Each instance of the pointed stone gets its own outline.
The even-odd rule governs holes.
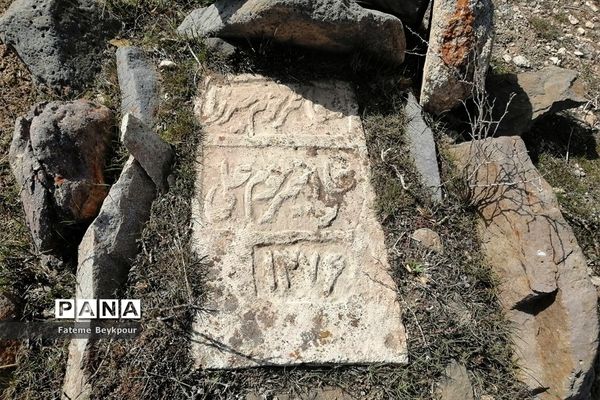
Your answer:
[[[158,112],[159,102],[159,83],[158,73],[154,65],[148,58],[142,49],[137,47],[125,46],[118,49],[116,53],[118,78],[121,91],[121,98],[122,102],[121,107],[122,115],[130,113],[150,127],[154,127],[155,122],[155,118]]]
[[[436,114],[440,114],[456,107],[464,100],[472,96],[473,84],[485,86],[485,79],[491,54],[494,33],[493,28],[493,20],[494,8],[492,0],[435,0],[433,4],[431,27],[427,53],[424,67],[420,103],[426,111]]]
[[[430,191],[432,201],[439,203],[442,199],[441,183],[437,158],[436,147],[432,131],[424,120],[421,107],[412,93],[409,93],[405,110],[405,116],[407,120],[405,131],[410,153],[416,169],[420,176],[422,186]]]
[[[167,177],[170,171],[174,157],[174,153],[170,145],[161,139],[160,137],[141,121],[131,114],[126,114],[123,119],[121,127],[121,140],[127,149],[139,163],[152,180],[158,189],[163,192],[167,192]]]

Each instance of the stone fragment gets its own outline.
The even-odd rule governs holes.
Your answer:
[[[220,54],[225,57],[230,57],[234,55],[236,51],[236,47],[224,40],[216,37],[209,37],[204,39],[204,42],[208,48],[215,52]]]
[[[514,324],[513,339],[517,361],[520,366],[520,379],[541,399],[588,399],[594,372],[594,363],[598,347],[597,295],[587,273],[586,261],[570,227],[561,214],[554,192],[532,164],[523,141],[518,137],[504,137],[461,144],[450,149],[458,165],[471,179],[468,183],[472,191],[472,198],[481,217],[480,230],[483,251],[489,264],[500,279],[499,298],[508,319]]]
[[[99,68],[101,56],[108,39],[120,29],[119,23],[104,11],[99,8],[94,0],[15,0],[0,18],[0,40],[14,48],[37,80],[55,88],[66,86],[80,88],[92,80]]]
[[[521,55],[519,55],[512,58],[512,63],[518,67],[525,68],[531,68],[531,62],[525,57]]]
[[[349,394],[340,388],[328,387],[323,388],[318,388],[299,393],[295,392],[292,394],[284,392],[278,392],[271,396],[266,395],[262,396],[254,392],[249,394],[245,398],[245,400],[264,400],[268,398],[271,398],[279,400],[356,400],[356,397]]]
[[[159,81],[158,74],[153,64],[147,57],[142,49],[137,47],[126,46],[118,49],[116,53],[118,78],[121,91],[121,111],[123,115],[130,113],[140,120],[149,127],[154,127],[156,117],[159,105]]]
[[[442,201],[441,184],[435,144],[432,131],[423,118],[421,107],[418,103],[413,94],[409,93],[405,110],[405,114],[407,123],[405,131],[409,146],[409,150],[413,159],[417,171],[420,175],[422,185],[431,192],[431,197],[434,202]]]
[[[421,24],[426,10],[429,4],[429,0],[411,0],[407,1],[387,0],[356,0],[357,3],[363,7],[379,11],[396,16],[403,21],[403,23],[417,27]]]
[[[487,89],[491,96],[497,100],[494,111],[494,119],[499,121],[506,110],[506,114],[502,119],[497,129],[497,135],[520,135],[528,131],[538,118],[567,109],[575,107],[586,102],[586,88],[584,82],[579,78],[576,71],[551,66],[535,72],[527,72],[515,75],[511,74],[492,76],[488,78]]]
[[[461,104],[462,101],[470,97],[473,91],[473,85],[483,85],[484,83],[492,48],[493,36],[493,18],[494,8],[491,0],[440,0],[434,2],[429,42],[423,73],[423,79],[420,98],[420,103],[426,111],[438,114],[452,109]]]
[[[29,114],[25,117],[17,119],[9,156],[11,167],[21,191],[21,198],[24,207],[26,219],[36,246],[42,252],[56,250],[57,238],[62,230],[60,221],[72,221],[76,223],[87,223],[95,217],[108,191],[104,178],[104,169],[108,146],[112,134],[113,116],[109,109],[84,100],[78,100],[71,102],[61,102],[41,103],[33,107]]]
[[[412,239],[418,242],[423,246],[428,249],[435,251],[439,253],[443,251],[443,245],[440,236],[434,231],[430,229],[426,228],[420,228],[413,232]]]
[[[79,247],[76,280],[76,298],[85,299],[106,299],[115,298],[115,294],[126,282],[130,265],[138,251],[138,241],[141,236],[142,229],[149,217],[152,203],[156,195],[156,187],[137,161],[130,156],[117,181],[111,188],[98,216],[87,230]],[[90,399],[91,389],[88,383],[88,339],[79,338],[72,340],[69,346],[69,354],[63,390],[67,399]]]
[[[198,367],[221,369],[266,365],[353,363],[403,363],[407,362],[406,339],[394,281],[390,278],[383,232],[373,212],[374,195],[369,178],[369,166],[365,139],[353,90],[347,83],[332,81],[303,84],[283,84],[255,75],[207,78],[195,108],[205,133],[193,207],[193,241],[195,251],[209,262],[207,276],[208,308],[214,311],[199,315],[194,322],[194,356]]]
[[[446,367],[444,375],[445,375],[445,379],[439,384],[439,400],[474,400],[473,391],[468,372],[465,366],[454,361]]]
[[[217,0],[213,5],[195,10],[187,16],[178,29],[179,33],[187,37],[218,37],[224,39],[239,39],[272,40],[276,42],[297,45],[317,50],[338,53],[349,53],[357,51],[363,51],[394,64],[400,64],[404,61],[405,39],[402,21],[394,16],[363,8],[353,1],[327,0],[232,0]]]
[[[174,157],[174,153],[170,145],[164,141],[154,132],[137,118],[131,114],[126,114],[123,119],[121,129],[121,140],[127,149],[139,163],[155,184],[162,192],[166,192],[167,188],[167,177],[170,171]]]
[[[170,60],[162,60],[159,64],[159,68],[162,69],[172,69],[176,67],[177,65],[176,63]]]
[[[170,149],[167,144],[158,142],[151,129],[155,124],[155,117],[159,102],[157,73],[139,48],[123,47],[117,51],[118,73],[122,96],[121,108],[125,116],[122,126],[125,145],[132,152],[117,181],[111,188],[98,216],[87,230],[79,247],[76,281],[76,298],[92,299],[96,298],[115,298],[115,293],[122,289],[127,279],[131,263],[138,253],[138,242],[143,228],[150,216],[152,204],[157,195],[157,187],[152,179],[164,183],[164,178],[169,172],[165,170]],[[89,400],[92,396],[92,388],[88,381],[90,372],[88,363],[90,339],[79,338],[71,340],[63,388],[63,399]],[[156,166],[150,162],[153,151]],[[140,157],[140,162],[134,157]]]
[[[129,265],[137,253],[138,246],[137,241],[141,235],[141,231],[150,214],[151,205],[156,195],[156,187],[140,165],[134,158],[130,157],[117,181],[111,188],[98,216],[88,229],[79,247],[77,282],[77,293],[86,296],[77,298],[109,298],[126,281]]]

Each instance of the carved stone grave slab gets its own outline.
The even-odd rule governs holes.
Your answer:
[[[273,365],[350,363],[403,363],[407,361],[406,339],[394,281],[390,278],[383,232],[373,212],[374,194],[371,186],[366,144],[353,90],[348,83],[330,81],[307,84],[283,84],[255,75],[209,77],[204,83],[196,105],[196,112],[203,126],[204,135],[197,176],[197,188],[193,206],[195,251],[209,262],[207,281],[208,298],[206,310],[194,322],[194,354],[198,367],[218,369]]]

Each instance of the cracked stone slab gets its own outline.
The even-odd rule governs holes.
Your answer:
[[[208,311],[197,318],[194,324],[194,355],[198,368],[227,369],[266,365],[353,363],[407,363],[406,333],[401,321],[401,310],[396,298],[396,287],[390,275],[382,229],[373,211],[374,193],[371,185],[365,138],[353,90],[348,83],[330,81],[307,84],[283,84],[255,75],[209,77],[203,84],[195,109],[205,134],[198,165],[196,193],[193,206],[195,252],[209,260],[207,277]]]
[[[520,379],[539,400],[570,399],[588,399],[594,375],[594,365],[597,353],[599,328],[597,312],[598,302],[597,294],[588,275],[586,260],[571,228],[563,216],[554,191],[533,164],[522,139],[516,136],[495,138],[463,143],[449,148],[458,168],[469,178],[468,183],[480,218],[479,235],[482,242],[482,250],[487,262],[499,279],[498,296],[507,318],[514,327],[512,338]]]

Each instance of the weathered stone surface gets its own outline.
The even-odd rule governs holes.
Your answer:
[[[422,21],[429,2],[429,0],[410,0],[406,1],[390,0],[356,0],[357,3],[363,7],[376,10],[396,16],[406,24],[415,26],[419,26]]]
[[[369,168],[365,140],[354,94],[349,85],[341,82],[322,82],[311,84],[279,84],[259,76],[243,76],[207,79],[196,108],[206,134],[199,166],[196,197],[193,205],[195,250],[212,264],[207,276],[208,308],[213,311],[198,317],[194,323],[195,339],[194,354],[198,366],[209,368],[234,368],[263,365],[390,362],[407,362],[406,341],[395,285],[389,274],[383,231],[373,213],[374,194],[369,179]]]
[[[179,33],[188,37],[215,37],[237,39],[273,40],[277,42],[297,45],[319,50],[340,53],[348,53],[356,51],[364,51],[389,62],[399,64],[404,61],[405,39],[402,22],[394,16],[361,7],[353,1],[329,0],[236,0],[232,1],[217,0],[213,5],[193,11],[183,22],[178,29]]]
[[[299,393],[295,392],[292,394],[284,392],[278,392],[274,394],[262,396],[256,393],[251,393],[246,396],[244,400],[263,400],[267,398],[273,398],[279,400],[356,400],[356,397],[349,394],[340,388],[327,387],[323,388],[313,389]]]
[[[77,298],[109,298],[126,280],[129,264],[136,255],[138,247],[137,241],[141,235],[141,231],[150,214],[151,205],[156,195],[156,187],[140,165],[134,158],[130,156],[118,180],[112,187],[97,217],[88,229],[79,247],[77,281],[77,293],[83,296]]]
[[[426,228],[421,228],[412,233],[412,239],[418,242],[423,246],[428,249],[438,252],[443,252],[443,245],[440,236],[434,231],[430,229]]]
[[[159,105],[159,93],[158,74],[152,62],[150,61],[141,48],[127,46],[118,48],[116,53],[117,61],[117,69],[119,84],[121,91],[121,110],[123,115],[130,113],[140,120],[149,127],[154,127],[155,119],[157,114]]]
[[[544,116],[581,105],[586,102],[586,88],[584,82],[579,78],[576,71],[550,66],[539,71],[493,76],[488,77],[487,87],[489,94],[496,99],[496,106],[494,112],[494,117],[497,121],[506,112],[508,103],[508,111],[497,128],[497,135],[520,135],[528,131],[536,120]]]
[[[98,216],[87,230],[79,247],[76,280],[76,299],[115,298],[115,294],[127,280],[130,265],[138,250],[138,242],[143,227],[150,215],[151,206],[156,194],[156,187],[137,161],[130,156],[118,180],[111,188]],[[88,377],[87,363],[88,355],[87,348],[89,339],[78,338],[72,340],[69,346],[69,354],[63,389],[66,399],[78,399],[85,400],[90,398],[91,389],[87,381]]]
[[[225,57],[230,57],[234,55],[236,51],[235,46],[222,39],[214,37],[204,38],[204,42],[208,48],[215,52],[219,53]]]
[[[468,372],[465,366],[454,361],[449,365],[447,367],[444,374],[446,378],[441,383],[439,389],[439,400],[474,400],[473,391]]]
[[[417,172],[420,174],[422,186],[430,190],[432,200],[438,202],[442,200],[441,184],[435,144],[432,131],[423,118],[421,107],[418,103],[413,94],[409,92],[405,109],[405,114],[407,122],[405,132],[408,141],[410,154],[413,159]]]
[[[535,392],[540,392],[539,399],[588,399],[593,373],[593,365],[598,346],[597,296],[586,270],[586,261],[571,229],[561,214],[558,203],[552,189],[532,164],[522,140],[516,136],[460,144],[451,150],[458,164],[473,179],[469,183],[472,189],[473,198],[482,218],[480,232],[483,250],[489,263],[500,278],[499,296],[508,318],[515,324],[514,340],[518,361],[521,367],[521,379]]]
[[[167,190],[167,176],[170,171],[174,157],[174,153],[170,145],[165,142],[154,132],[137,118],[131,114],[126,114],[123,119],[121,129],[121,140],[127,149],[139,163],[155,184],[157,188],[164,192]]]
[[[33,75],[37,80],[53,87],[69,86],[77,88],[83,86],[92,79],[99,68],[99,61],[107,40],[120,29],[119,23],[104,11],[100,10],[94,0],[15,0],[0,19],[0,40],[5,43],[14,47]]]
[[[473,85],[484,84],[493,42],[493,4],[491,0],[441,0],[433,2],[433,8],[429,44],[424,67],[420,103],[426,111],[438,114],[451,109],[461,104],[461,100],[465,100],[471,96]]]
[[[11,167],[18,184],[22,187],[21,196],[28,225],[34,238],[34,242],[40,251],[52,251],[56,243],[56,233],[62,229],[56,224],[60,221],[88,222],[95,217],[108,191],[104,181],[104,167],[108,144],[112,135],[113,115],[106,107],[96,105],[85,100],[79,100],[72,102],[61,102],[41,103],[33,107],[26,117],[17,119],[9,156]]]

